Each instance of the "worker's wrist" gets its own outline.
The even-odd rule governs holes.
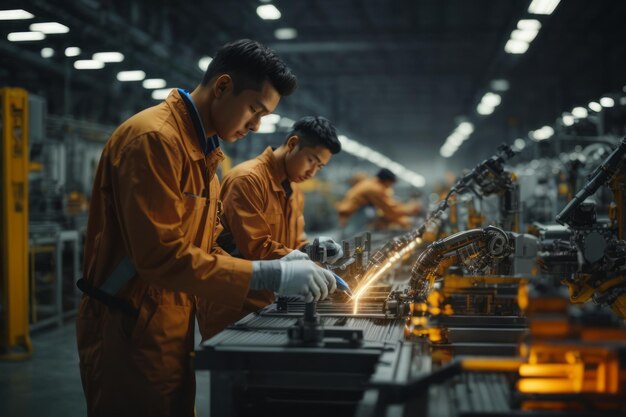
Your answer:
[[[281,283],[281,268],[279,260],[272,260],[268,261],[252,261],[253,269],[252,277],[250,285],[250,289],[255,290],[267,289],[269,290],[278,291]]]

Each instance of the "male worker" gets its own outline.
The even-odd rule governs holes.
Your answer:
[[[311,300],[325,297],[336,288],[333,276],[308,260],[293,260],[290,256],[279,260],[254,262],[211,253],[216,231],[219,184],[214,174],[223,154],[219,148],[219,138],[232,143],[258,128],[260,118],[274,110],[282,96],[288,95],[295,89],[296,79],[281,59],[263,45],[251,40],[241,40],[222,46],[209,66],[200,85],[192,93],[175,89],[165,101],[130,118],[115,131],[103,150],[95,179],[86,239],[84,277],[80,286],[87,294],[82,298],[77,319],[77,337],[81,374],[89,416],[194,416],[195,383],[190,354],[193,350],[195,297],[240,310],[249,289],[271,289],[283,294],[302,295]]]
[[[218,239],[219,246],[234,255],[252,260],[278,259],[295,250],[302,249],[308,243],[304,230],[304,196],[297,184],[315,176],[341,148],[334,126],[324,117],[304,117],[296,122],[282,145],[275,149],[269,147],[259,156],[238,165],[224,176],[221,191],[221,199],[226,209],[221,219],[224,229]],[[209,338],[221,329],[251,312],[256,311],[274,301],[274,291],[269,290],[251,291],[242,309],[232,309],[227,306],[208,303],[199,309],[199,324],[203,338]],[[321,236],[318,242],[335,251],[335,255],[327,260],[331,262],[342,257],[341,246],[329,238]]]
[[[375,177],[362,180],[356,183],[347,193],[345,197],[337,206],[340,224],[343,228],[344,237],[351,236],[364,230],[369,222],[374,219],[376,209],[381,211],[385,220],[405,228],[410,226],[409,219],[405,216],[417,215],[420,211],[419,205],[413,204],[403,204],[395,200],[392,196],[393,186],[397,179],[395,174],[388,169],[382,168]]]

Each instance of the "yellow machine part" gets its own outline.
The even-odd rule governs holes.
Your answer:
[[[28,276],[28,173],[29,169],[28,126],[28,92],[19,88],[1,88],[0,93],[0,112],[2,119],[2,146],[0,150],[1,169],[0,182],[0,193],[2,241],[0,256],[0,298],[3,308],[0,317],[0,359],[22,359],[30,356],[32,349],[29,333],[28,304],[29,281]]]

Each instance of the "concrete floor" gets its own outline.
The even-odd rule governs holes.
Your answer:
[[[75,326],[72,321],[64,326],[40,332],[32,336],[34,353],[30,360],[19,362],[0,362],[0,416],[41,417],[86,417],[86,407],[82,390],[78,365],[78,356],[76,348]],[[197,386],[196,409],[198,417],[209,417],[209,373],[205,371],[196,373]],[[196,334],[196,341],[200,340],[199,334]]]

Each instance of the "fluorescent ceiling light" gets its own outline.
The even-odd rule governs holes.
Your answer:
[[[473,133],[474,129],[474,127],[472,123],[468,122],[464,122],[460,123],[456,130],[460,133],[464,134],[465,135],[469,135]]]
[[[509,39],[506,44],[505,47],[505,52],[513,54],[521,54],[525,53],[528,49],[529,45],[527,42],[519,40],[511,39]]]
[[[267,115],[262,117],[261,119],[261,123],[265,123],[274,124],[278,123],[280,120],[280,116],[277,114],[269,114]]]
[[[535,19],[520,19],[517,24],[517,28],[521,30],[530,30],[537,31],[541,28],[541,24],[539,20]]]
[[[511,39],[522,41],[529,43],[533,41],[539,32],[535,30],[523,30],[517,29],[512,31],[511,35]]]
[[[41,49],[41,56],[44,58],[49,58],[53,56],[55,52],[53,48],[47,47]]]
[[[520,150],[524,149],[526,145],[525,139],[519,138],[515,139],[515,140],[513,145],[515,149]]]
[[[493,90],[501,92],[506,91],[509,89],[509,82],[505,79],[495,79],[491,81],[490,85]]]
[[[626,97],[621,97],[620,100],[620,105],[626,105]]]
[[[595,102],[590,102],[588,105],[589,109],[590,109],[596,112],[600,112],[602,110],[602,106],[599,103]]]
[[[0,20],[18,20],[31,19],[35,17],[34,15],[22,9],[13,9],[9,10],[0,10]]]
[[[198,62],[198,66],[202,71],[206,71],[213,58],[208,56],[203,56],[205,57],[200,58]]]
[[[576,118],[585,118],[588,116],[588,112],[586,108],[582,107],[577,107],[573,109],[571,113]]]
[[[151,95],[152,99],[157,100],[163,100],[167,98],[172,90],[174,90],[171,88],[165,88],[161,89],[153,90]]]
[[[257,7],[256,11],[259,16],[260,17],[265,20],[276,20],[280,18],[281,14],[279,10],[272,4],[267,4],[263,5]]]
[[[451,157],[454,153],[454,151],[445,148],[441,148],[440,151],[440,155],[445,158],[447,158]]]
[[[34,23],[29,26],[30,31],[38,31],[47,34],[58,34],[67,33],[71,30],[66,26],[57,22],[43,22],[41,23]]]
[[[494,107],[488,106],[481,102],[482,103],[479,103],[476,109],[479,115],[489,115],[493,113],[494,109]]]
[[[494,108],[498,106],[501,102],[501,96],[497,94],[491,92],[487,92],[482,98],[480,103],[486,105],[484,106],[494,107]]]
[[[554,135],[554,130],[552,127],[548,126],[543,126],[543,127],[537,130],[530,132],[530,137],[536,141],[540,141],[548,139]]]
[[[560,0],[533,0],[528,8],[528,12],[532,14],[549,15],[553,13],[555,9],[559,4]]]
[[[66,57],[72,57],[80,55],[81,51],[82,50],[78,47],[67,47],[64,52]]]
[[[75,69],[82,70],[102,69],[104,67],[104,63],[100,61],[92,60],[78,60],[73,63]]]
[[[124,82],[129,81],[140,81],[144,79],[146,75],[144,71],[140,70],[131,70],[127,71],[122,71],[118,72],[117,76],[117,80]]]
[[[105,63],[116,62],[121,62],[124,60],[124,56],[122,53],[118,52],[100,52],[92,54],[92,59],[100,61]]]
[[[567,126],[571,126],[575,123],[575,119],[573,115],[567,114],[565,115],[563,115],[562,120],[564,125]]]
[[[293,28],[279,28],[274,31],[274,35],[277,39],[282,40],[286,40],[295,39],[297,36],[297,30]]]
[[[600,100],[600,105],[607,108],[614,107],[615,103],[615,101],[613,98],[609,97],[602,97]]]
[[[37,41],[45,39],[45,34],[38,32],[12,32],[7,35],[7,39],[12,42],[31,41]]]
[[[142,86],[146,89],[160,89],[165,87],[166,85],[166,80],[162,79],[158,79],[154,78],[156,79],[147,79],[143,80]]]

